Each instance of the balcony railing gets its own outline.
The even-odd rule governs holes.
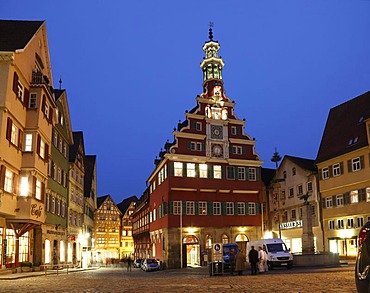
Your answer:
[[[45,87],[49,92],[52,96],[53,91],[52,87],[48,78],[45,74],[44,76],[43,73],[39,71],[35,71],[32,73],[32,77],[31,86],[45,86]]]

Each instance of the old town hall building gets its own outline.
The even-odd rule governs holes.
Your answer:
[[[145,219],[133,214],[133,233],[136,247],[141,247],[135,238],[135,233],[142,232],[142,226],[149,226],[149,244],[146,251],[135,251],[137,257],[154,257],[162,261],[169,268],[184,267],[188,265],[202,265],[207,259],[207,255],[213,243],[238,243],[240,248],[245,248],[247,241],[261,238],[261,225],[260,200],[262,187],[261,174],[262,162],[255,150],[256,141],[252,139],[244,132],[245,120],[239,120],[234,112],[235,102],[226,96],[222,74],[224,63],[218,54],[220,47],[219,43],[213,40],[212,27],[209,31],[209,40],[203,46],[205,56],[200,65],[203,72],[203,92],[196,97],[197,105],[186,114],[185,120],[173,131],[174,141],[165,143],[164,150],[160,154],[160,158],[155,160],[156,167],[148,179],[149,197],[143,204],[146,208]]]

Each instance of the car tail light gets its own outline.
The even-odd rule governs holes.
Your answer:
[[[358,238],[358,244],[359,246],[366,240],[369,235],[370,229],[368,228],[363,227],[360,231]]]

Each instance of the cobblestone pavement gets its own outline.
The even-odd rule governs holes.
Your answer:
[[[95,270],[83,271],[66,274],[52,275],[41,275],[12,280],[0,279],[0,292],[21,292],[25,293],[32,292],[66,292],[70,293],[117,292],[241,292],[356,292],[353,266],[329,268],[294,268],[290,270],[278,269],[256,276],[246,275],[240,276],[222,275],[210,277],[206,268],[188,268],[181,270],[168,270],[146,273],[138,269],[129,272],[121,268],[102,268]]]

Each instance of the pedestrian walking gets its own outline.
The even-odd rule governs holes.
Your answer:
[[[245,268],[245,255],[243,251],[243,250],[240,249],[236,256],[235,261],[235,271],[238,272],[238,275],[242,275]]]
[[[258,252],[259,251],[255,250],[254,246],[251,246],[251,250],[249,252],[248,257],[251,267],[251,275],[256,275],[257,273],[257,265],[259,261],[259,257]]]
[[[230,251],[230,258],[229,256],[230,263],[231,275],[234,275],[235,267],[235,250],[233,247]]]
[[[267,272],[268,270],[268,264],[267,259],[268,261],[268,255],[266,247],[266,245],[263,245],[264,261],[264,271]]]
[[[131,273],[132,263],[131,257],[128,257],[127,260],[127,272],[129,272],[130,271]]]
[[[261,273],[265,272],[265,263],[264,265],[265,258],[265,254],[262,247],[260,245],[258,253],[259,261],[258,270],[259,268],[259,273]]]

